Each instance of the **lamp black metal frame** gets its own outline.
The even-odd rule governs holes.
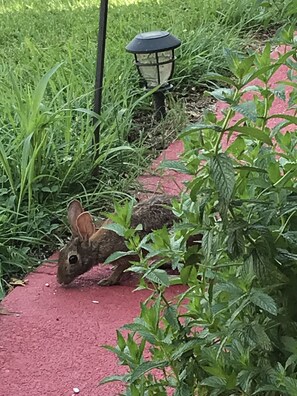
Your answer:
[[[157,91],[153,93],[155,112],[155,117],[157,121],[159,121],[166,116],[165,96],[165,92],[169,90],[173,87],[169,82],[173,75],[175,62],[174,49],[181,45],[181,41],[167,31],[156,31],[154,32],[147,32],[138,34],[126,47],[127,51],[134,54],[135,62],[140,78],[140,85],[145,87],[147,89],[153,89],[160,85]],[[152,87],[143,75],[141,68],[145,68],[146,67],[156,67],[157,71],[157,84]],[[168,64],[172,64],[171,70],[166,82],[162,84],[161,77],[160,66]],[[156,61],[152,63],[141,62],[137,56],[141,54],[155,54]],[[163,52],[168,52],[171,51],[171,57],[169,60],[163,61],[159,59],[159,54]]]

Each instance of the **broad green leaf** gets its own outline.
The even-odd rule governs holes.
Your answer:
[[[229,257],[233,260],[243,255],[245,251],[245,243],[244,234],[242,229],[236,229],[229,233],[228,239],[227,242],[227,250]]]
[[[106,259],[104,263],[107,264],[111,263],[118,259],[128,256],[131,256],[136,253],[132,251],[125,251],[127,252],[122,251],[118,251],[113,253]]]
[[[235,183],[235,175],[233,166],[231,158],[224,153],[219,153],[211,159],[210,164],[210,168],[211,174],[220,197],[222,200],[228,203],[230,200],[233,194]]]
[[[171,327],[175,330],[179,330],[180,329],[180,325],[178,319],[178,315],[176,307],[172,305],[170,305],[165,309],[164,316],[167,321]]]
[[[211,376],[201,381],[201,385],[209,386],[210,387],[219,389],[227,387],[226,386],[226,380],[224,379],[213,376]]]
[[[221,378],[225,376],[224,375],[222,368],[219,366],[201,366],[202,369],[209,374],[211,374],[213,376]]]
[[[170,281],[168,275],[165,270],[159,269],[153,269],[155,270],[150,270],[148,273],[144,274],[144,277],[150,281],[154,283],[160,284],[167,287],[170,285]]]
[[[296,366],[297,362],[297,353],[296,355],[292,354],[294,355],[290,355],[286,362],[285,367],[286,370],[292,365]]]
[[[226,151],[226,152],[234,154],[237,158],[238,157],[242,154],[243,154],[246,148],[246,143],[243,137],[241,136],[237,136],[235,140],[229,145]]]
[[[268,164],[268,171],[269,179],[270,179],[272,183],[276,183],[281,177],[280,169],[280,165],[275,161],[273,161]]]
[[[272,142],[268,135],[261,130],[257,128],[253,127],[243,126],[234,126],[236,127],[232,127],[228,128],[228,131],[231,131],[238,132],[243,135],[245,135],[251,138],[256,139],[263,142],[269,144],[267,145],[272,145]]]
[[[289,395],[297,395],[297,379],[288,377],[285,377],[283,381],[284,383],[284,385]]]
[[[258,323],[256,323],[254,322],[252,326],[253,331],[255,335],[257,343],[262,348],[268,351],[272,349],[272,345],[270,339],[267,334],[263,326]]]
[[[286,336],[285,336],[281,338],[282,343],[284,344],[285,350],[296,355],[297,357],[297,339],[292,337]]]
[[[200,123],[196,123],[190,126],[189,126],[183,130],[179,136],[181,139],[187,136],[195,133],[199,131],[206,130],[213,130],[217,132],[221,132],[221,127],[218,125],[208,124]]]
[[[279,98],[285,102],[286,100],[286,93],[285,86],[283,85],[279,85],[274,89],[272,89],[272,93],[273,92],[275,96]]]
[[[297,246],[297,231],[289,231],[281,235],[285,238],[285,239],[291,243],[296,244]]]
[[[120,236],[124,236],[125,234],[125,229],[122,225],[115,223],[108,223],[104,225],[103,224],[102,228],[113,231],[114,232],[118,235]]]
[[[291,169],[282,176],[278,181],[274,183],[274,187],[279,188],[277,189],[283,188],[285,187],[287,183],[291,181],[293,177],[297,174],[297,167],[294,168],[296,169]]]
[[[210,72],[211,73],[207,73],[203,79],[208,80],[222,81],[231,86],[236,86],[235,80],[234,82],[231,78],[230,78],[226,76],[221,75],[221,74]]]
[[[255,305],[264,310],[272,315],[276,316],[278,311],[277,306],[273,298],[260,290],[256,289],[252,289],[252,291],[250,295],[250,301]]]
[[[197,271],[195,267],[191,265],[190,265],[182,268],[180,272],[180,276],[182,283],[186,285],[187,284],[193,279],[197,280]]]
[[[134,382],[141,377],[147,372],[153,369],[161,369],[167,366],[168,365],[168,361],[166,360],[163,360],[159,361],[147,361],[141,364],[132,372],[130,380],[132,384]]]
[[[185,342],[187,343],[182,344],[178,347],[177,347],[172,355],[172,359],[176,360],[181,358],[184,353],[194,349],[197,346],[201,345],[202,341],[201,339],[192,339],[192,340]]]
[[[117,337],[117,344],[120,349],[120,350],[124,350],[124,349],[126,345],[126,344],[125,340],[123,336],[118,329],[117,331],[116,329]]]
[[[122,326],[122,329],[128,330],[133,332],[137,332],[143,339],[153,345],[157,344],[157,341],[155,337],[146,326],[139,323],[131,323],[133,324],[129,324]]]
[[[216,99],[230,104],[234,100],[232,100],[234,92],[232,89],[224,88],[218,88],[208,93]]]
[[[193,396],[192,391],[192,387],[189,385],[183,382],[181,383],[179,383],[179,384],[175,391],[174,396]]]
[[[214,242],[214,235],[213,230],[209,230],[211,231],[205,231],[202,238],[202,246],[203,252],[207,260],[209,260],[212,254]]]
[[[229,68],[232,73],[237,77],[239,77],[238,72],[238,67],[241,61],[241,56],[236,52],[235,51],[228,48],[224,48],[223,52]]]
[[[237,112],[238,112],[246,117],[247,119],[252,121],[255,122],[257,121],[257,110],[256,103],[253,101],[247,101],[237,105],[233,105],[232,108]]]
[[[180,173],[189,174],[190,174],[189,170],[187,168],[183,163],[179,161],[169,160],[164,160],[166,161],[162,161],[160,165],[157,167],[160,169],[168,169],[176,171]]]
[[[268,117],[268,119],[271,119],[275,118],[280,119],[284,119],[290,122],[290,124],[292,124],[296,125],[297,123],[297,117],[292,115],[286,114],[274,114]]]
[[[254,172],[263,173],[267,173],[267,170],[265,169],[253,166],[248,166],[242,165],[244,166],[235,166],[234,169],[241,171]]]
[[[99,383],[99,385],[106,384],[112,382],[118,381],[125,382],[129,379],[129,375],[125,374],[127,375],[116,375],[108,376],[102,379]]]

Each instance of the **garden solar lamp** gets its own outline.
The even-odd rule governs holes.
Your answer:
[[[153,31],[151,32],[144,32],[137,35],[126,47],[127,51],[134,54],[135,60],[135,64],[139,73],[141,86],[143,86],[148,90],[155,90],[153,94],[155,110],[155,116],[158,121],[162,119],[166,114],[165,99],[165,92],[169,90],[173,87],[169,82],[173,75],[175,59],[174,50],[181,45],[181,41],[177,38],[166,31]]]

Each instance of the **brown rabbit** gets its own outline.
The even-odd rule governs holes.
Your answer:
[[[97,231],[91,216],[88,212],[84,212],[82,207],[79,201],[75,200],[70,203],[68,209],[68,218],[72,232],[72,239],[68,244],[64,246],[60,253],[58,264],[57,280],[61,284],[67,285],[80,275],[88,271],[95,265],[99,263],[103,263],[111,254],[117,251],[127,251],[124,238],[109,230],[102,227],[112,221],[106,219]],[[165,226],[171,227],[176,218],[170,208],[172,197],[165,195],[158,195],[143,201],[134,206],[131,221],[131,227],[133,228],[142,223],[141,237]],[[115,268],[112,274],[107,278],[100,281],[98,285],[112,285],[118,283],[124,270],[128,268],[131,260],[137,260],[137,257],[131,256],[126,256],[113,262]]]

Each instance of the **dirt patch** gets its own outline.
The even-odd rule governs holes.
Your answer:
[[[200,122],[206,110],[214,110],[216,101],[211,97],[205,96],[202,90],[195,87],[188,87],[179,92],[169,93],[166,98],[167,112],[166,117],[159,122],[155,120],[153,102],[150,103],[151,107],[146,109],[139,110],[135,115],[133,121],[133,125],[129,133],[128,139],[130,143],[142,140],[148,146],[149,150],[153,156],[157,155],[160,151],[165,149],[172,141],[176,139],[179,133],[187,124]]]

